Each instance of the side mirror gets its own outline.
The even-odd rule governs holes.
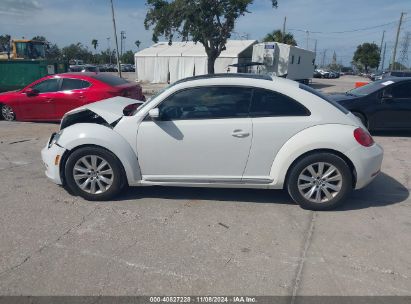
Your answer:
[[[25,94],[28,96],[35,96],[39,94],[40,93],[36,90],[31,88],[29,88],[25,90]]]
[[[158,108],[154,108],[154,109],[149,110],[148,115],[149,113],[150,118],[152,118],[154,120],[158,119],[160,117],[160,113]]]

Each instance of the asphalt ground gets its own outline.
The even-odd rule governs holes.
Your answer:
[[[10,122],[0,121],[0,295],[289,295],[411,295],[411,200],[408,195],[411,188],[411,133],[374,133],[374,138],[385,150],[382,172],[367,188],[354,192],[344,206],[335,211],[323,212],[306,211],[293,203],[285,191],[265,190],[152,187],[131,188],[120,195],[114,202],[89,202],[69,194],[65,190],[46,179],[40,153],[51,132],[58,129],[58,124]],[[336,80],[314,80],[314,86],[337,92],[352,87],[356,78],[345,76]]]

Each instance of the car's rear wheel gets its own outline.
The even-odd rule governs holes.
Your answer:
[[[120,192],[123,187],[123,176],[120,162],[114,154],[104,149],[96,147],[84,147],[73,152],[68,159],[65,168],[65,179],[70,190],[76,194],[88,200],[107,200],[112,198]]]
[[[346,162],[338,156],[330,153],[318,153],[309,155],[299,160],[291,169],[287,183],[288,192],[295,202],[305,209],[316,210],[327,210],[332,209],[343,203],[352,190],[352,174],[350,169]]]
[[[1,108],[1,114],[3,119],[7,121],[12,121],[16,119],[16,116],[14,111],[13,108],[7,105],[2,105]]]

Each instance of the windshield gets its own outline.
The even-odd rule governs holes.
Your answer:
[[[347,94],[351,95],[360,96],[365,96],[373,93],[395,82],[393,81],[384,79],[382,80],[375,81],[366,85],[353,89],[347,92]]]

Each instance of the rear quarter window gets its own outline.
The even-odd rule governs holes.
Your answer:
[[[262,89],[255,89],[250,110],[250,116],[253,117],[296,116],[308,116],[311,114],[309,110],[299,103],[293,99],[280,93],[268,90]]]
[[[111,86],[118,86],[123,85],[129,83],[129,82],[124,79],[117,76],[112,75],[108,74],[104,74],[100,73],[101,74],[96,74],[93,78],[100,81],[105,83]]]
[[[348,114],[349,112],[348,110],[338,103],[330,99],[325,95],[319,91],[312,88],[306,85],[300,83],[299,88],[304,90],[320,98],[329,103],[338,109],[345,114]]]

